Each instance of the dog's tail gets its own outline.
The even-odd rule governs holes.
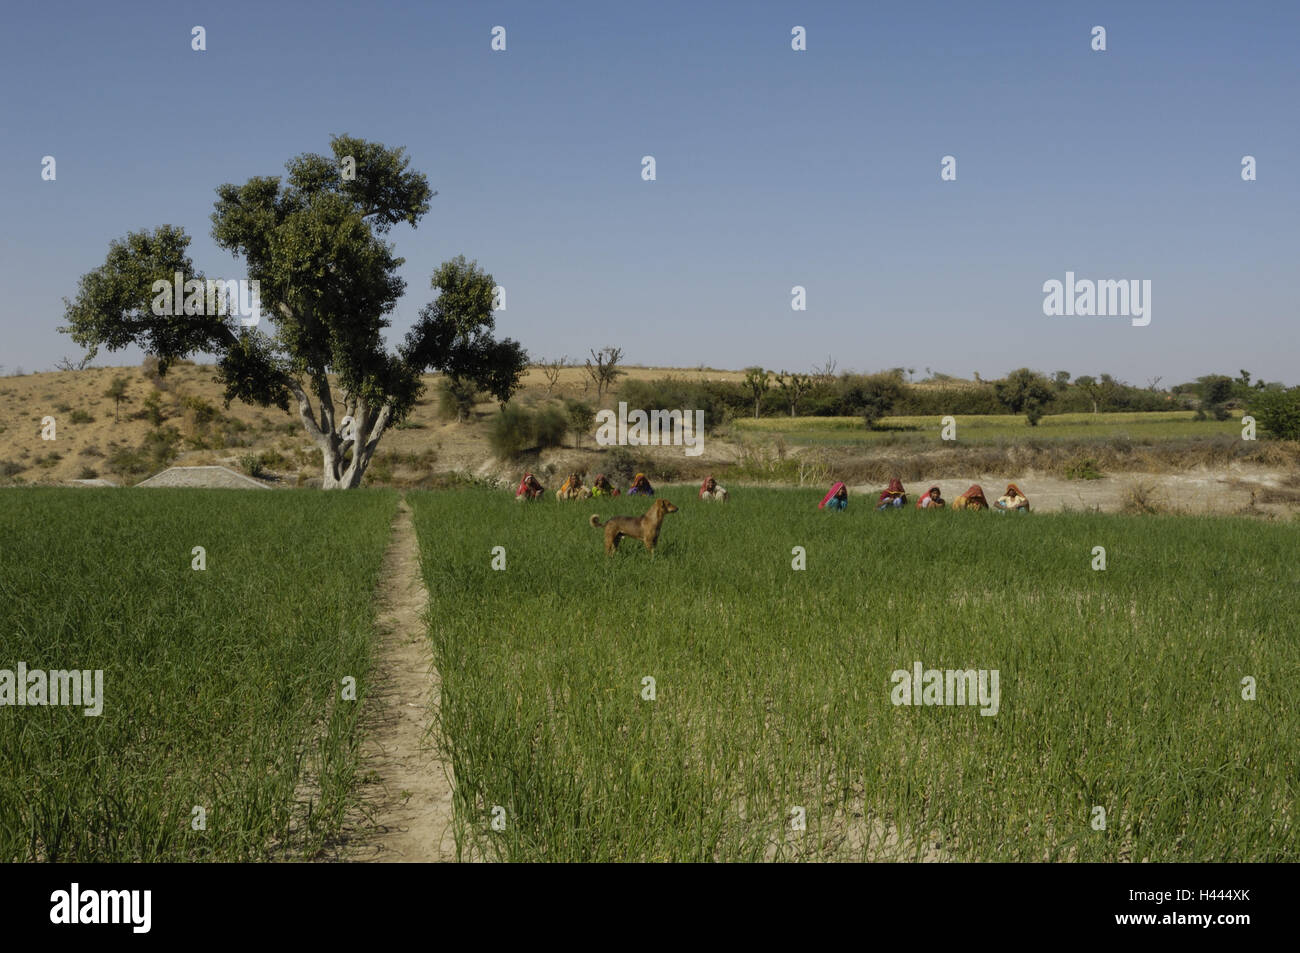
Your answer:
[[[597,513],[590,516],[590,525],[597,528],[601,528],[602,524]]]

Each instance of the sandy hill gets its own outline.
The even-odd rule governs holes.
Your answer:
[[[104,367],[0,377],[0,482],[57,483],[100,478],[130,486],[170,466],[225,465],[248,473],[250,458],[263,454],[266,476],[297,485],[319,478],[318,456],[295,414],[234,402],[226,409],[210,366],[179,363],[158,381],[140,367]],[[407,422],[384,435],[377,459],[380,473],[398,469],[399,482],[433,470],[464,470],[483,476],[505,475],[518,468],[493,461],[486,440],[488,421],[497,408],[493,401],[476,406],[472,419],[459,423],[440,416],[434,375],[427,375],[425,393]],[[552,397],[576,397],[595,403],[595,389],[583,367],[565,367],[552,387],[540,367],[530,368],[517,399],[526,404]],[[706,368],[684,369],[628,366],[624,380],[672,376],[695,380],[739,380],[743,372]],[[540,464],[555,472],[592,453],[590,437],[577,457],[561,449],[547,452]],[[126,386],[120,406],[106,393],[116,377],[125,379]],[[46,417],[54,419],[53,440],[44,439]],[[169,442],[174,456],[150,455]]]

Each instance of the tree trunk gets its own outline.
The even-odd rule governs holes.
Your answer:
[[[322,452],[323,464],[322,489],[349,489],[358,487],[391,417],[392,407],[387,403],[379,408],[373,408],[359,398],[347,397],[345,415],[336,427],[333,404],[324,375],[315,382],[321,404],[319,421],[315,416],[310,399],[305,390],[295,381],[289,384],[297,399],[300,419],[312,440]],[[351,460],[346,459],[349,447],[353,450]]]

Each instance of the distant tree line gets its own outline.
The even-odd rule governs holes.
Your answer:
[[[1255,382],[1244,369],[1238,376],[1209,375],[1169,388],[1159,388],[1159,377],[1141,387],[1121,381],[1108,374],[1074,376],[1063,370],[1048,375],[1025,367],[1010,372],[1003,379],[964,381],[936,373],[920,384],[908,379],[915,372],[896,367],[873,374],[835,373],[833,361],[807,374],[747,367],[742,381],[699,381],[669,376],[653,380],[626,380],[619,388],[618,399],[647,410],[690,407],[704,410],[711,423],[734,417],[817,416],[861,417],[869,428],[877,425],[883,417],[909,415],[1024,414],[1033,426],[1045,415],[1068,413],[1099,413],[1192,410],[1201,418],[1225,419],[1245,412],[1269,396],[1291,394],[1279,383]]]

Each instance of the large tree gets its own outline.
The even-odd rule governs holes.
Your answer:
[[[1036,426],[1043,415],[1046,407],[1054,397],[1054,393],[1046,378],[1026,367],[1010,372],[1006,378],[994,384],[997,399],[1013,413],[1025,413],[1029,426]]]
[[[218,187],[211,232],[217,244],[244,260],[247,279],[259,282],[262,315],[273,327],[240,327],[230,314],[156,314],[154,281],[172,282],[175,271],[204,282],[186,252],[191,238],[180,228],[166,225],[112,242],[104,265],[82,277],[76,300],[66,302],[66,331],[83,347],[117,350],[133,343],[159,359],[160,373],[178,359],[200,353],[214,355],[225,398],[288,410],[293,402],[304,427],[323,455],[323,487],[357,487],[384,433],[408,414],[423,389],[420,375],[432,369],[475,382],[501,400],[510,399],[528,362],[517,341],[493,339],[493,278],[460,256],[435,270],[431,285],[441,293],[425,307],[395,354],[386,348],[381,334],[406,285],[396,272],[405,262],[382,237],[397,223],[418,224],[434,195],[423,174],[409,170],[405,151],[343,135],[331,138],[333,157],[306,153],[287,162],[287,177],[255,177],[243,184]]]

